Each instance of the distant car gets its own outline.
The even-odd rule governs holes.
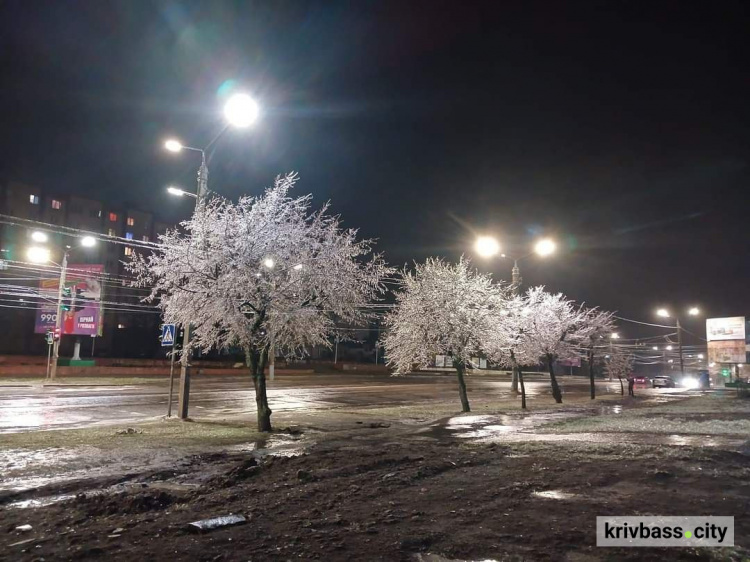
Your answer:
[[[643,375],[636,375],[638,376],[634,376],[634,382],[637,384],[644,384],[649,382],[649,378]]]
[[[676,384],[675,380],[669,375],[661,375],[655,376],[652,380],[652,388],[675,388]]]

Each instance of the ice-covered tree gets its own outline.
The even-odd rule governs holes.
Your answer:
[[[606,372],[610,377],[614,376],[619,380],[621,389],[621,395],[624,395],[624,391],[623,378],[627,378],[633,370],[634,358],[633,354],[621,349],[613,348],[605,367]]]
[[[357,231],[342,229],[338,217],[327,214],[328,205],[316,212],[310,211],[312,195],[291,198],[289,192],[298,179],[295,174],[277,177],[274,186],[258,197],[244,196],[237,203],[216,199],[200,204],[191,219],[160,237],[162,251],[146,257],[137,255],[129,265],[141,285],[153,287],[149,299],[158,303],[163,311],[165,321],[193,326],[192,347],[206,350],[240,346],[244,351],[255,388],[259,431],[271,431],[271,414],[266,391],[265,369],[271,341],[276,350],[289,356],[303,356],[306,349],[316,345],[329,345],[335,319],[349,323],[363,322],[369,318],[364,307],[384,293],[383,278],[390,272],[379,255],[372,255],[372,240],[357,240]]]
[[[436,355],[450,355],[457,375],[462,411],[470,411],[464,375],[473,358],[484,352],[485,343],[491,338],[496,311],[504,298],[505,290],[492,282],[490,277],[476,271],[467,260],[462,258],[456,265],[439,259],[431,258],[422,264],[417,264],[413,271],[404,271],[395,307],[386,320],[388,331],[383,340],[389,362],[397,374],[404,374],[414,369],[429,366]]]
[[[611,337],[615,329],[614,317],[614,313],[593,308],[585,311],[585,315],[578,327],[579,333],[573,334],[571,339],[578,340],[585,351],[588,365],[590,384],[590,397],[592,400],[596,398],[595,385],[595,366],[597,359],[597,350],[600,350],[609,343]]]
[[[494,328],[488,341],[485,346],[489,357],[494,363],[507,368],[511,368],[517,374],[520,387],[522,409],[527,409],[525,387],[523,377],[523,368],[537,363],[542,351],[533,337],[534,333],[532,320],[533,310],[528,304],[526,295],[521,296],[516,295],[506,299],[495,312]]]
[[[557,403],[562,403],[562,394],[554,372],[554,362],[559,359],[570,359],[578,356],[577,344],[588,335],[585,330],[586,316],[585,310],[560,294],[554,294],[546,292],[543,287],[536,287],[528,290],[525,296],[530,318],[529,336],[540,358],[544,359],[547,363],[549,371],[553,397]]]

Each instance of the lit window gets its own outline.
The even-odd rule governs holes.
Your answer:
[[[119,330],[120,329],[125,329],[126,326],[124,324],[120,323],[119,322],[117,326]]]
[[[127,225],[129,226],[133,226],[134,224],[134,218],[132,217],[128,217],[127,220]]]
[[[30,203],[34,205],[38,205],[39,203],[39,196],[35,195],[30,195],[29,199]]]
[[[133,240],[133,233],[131,232],[126,232],[126,236],[125,234],[126,239],[131,240]]]
[[[109,212],[109,221],[112,222],[117,222],[118,218],[116,213]]]
[[[133,253],[133,248],[129,247],[125,247],[124,254],[127,256],[131,256]]]
[[[149,237],[146,235],[143,236],[143,241],[145,242],[149,242]]]
[[[115,229],[111,228],[109,228],[108,231],[108,235],[111,236],[116,236],[116,232]]]
[[[62,202],[58,200],[54,200],[54,198],[51,202],[51,204],[52,208],[57,210],[61,209],[62,205]]]

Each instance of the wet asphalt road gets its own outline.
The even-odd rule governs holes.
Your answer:
[[[74,385],[45,386],[35,383],[0,386],[0,433],[47,429],[74,428],[142,421],[166,415],[167,406],[168,380],[136,385]],[[333,408],[351,406],[391,406],[457,398],[456,378],[449,375],[413,375],[397,378],[380,375],[348,374],[281,375],[269,384],[269,401],[274,412]],[[198,377],[192,379],[190,410],[191,416],[230,418],[255,412],[255,398],[251,381],[243,377]],[[508,396],[510,390],[509,376],[469,376],[469,396],[496,397]],[[548,378],[537,375],[526,375],[527,392],[530,396],[550,393]],[[588,393],[588,380],[577,377],[562,377],[560,381],[565,394]],[[597,392],[619,392],[619,382],[601,381]],[[176,383],[173,416],[176,409]]]

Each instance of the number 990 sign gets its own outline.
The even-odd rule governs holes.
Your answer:
[[[40,318],[42,322],[55,322],[56,320],[57,314],[49,313],[45,313],[40,315]]]

